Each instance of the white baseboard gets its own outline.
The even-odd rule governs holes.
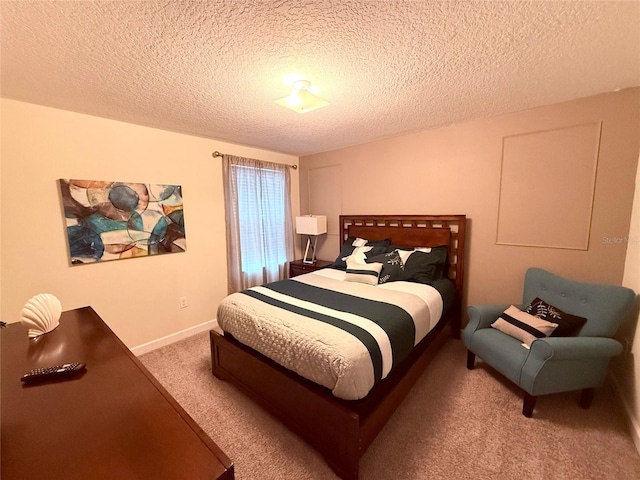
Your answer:
[[[214,319],[161,338],[146,343],[132,348],[130,349],[134,355],[139,356],[159,348],[176,342],[202,332],[214,329],[219,331],[220,330],[216,319]]]
[[[627,421],[633,442],[637,450],[640,455],[640,423],[638,419],[635,415],[631,406],[623,394],[615,375],[611,375],[610,378],[611,378],[614,389],[623,408]]]

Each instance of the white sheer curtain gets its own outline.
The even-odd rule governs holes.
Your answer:
[[[288,277],[288,264],[293,258],[293,225],[291,213],[290,190],[290,173],[288,165],[262,161],[229,155],[223,155],[223,175],[225,202],[228,278],[228,292],[233,293],[257,285],[282,279]]]

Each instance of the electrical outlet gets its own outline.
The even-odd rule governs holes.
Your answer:
[[[180,309],[185,308],[188,306],[187,301],[187,297],[185,296],[181,296],[179,299]]]

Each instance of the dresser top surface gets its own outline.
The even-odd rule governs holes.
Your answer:
[[[232,463],[89,306],[63,313],[58,327],[35,341],[28,338],[27,328],[19,323],[11,324],[0,331],[1,347],[1,477],[5,480],[29,478],[66,479],[107,478],[160,480],[232,478]],[[85,362],[87,370],[71,377],[31,385],[21,382],[20,376],[32,369],[74,362]]]

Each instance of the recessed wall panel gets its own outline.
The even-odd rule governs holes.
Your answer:
[[[341,213],[342,197],[342,189],[341,166],[336,165],[309,169],[309,213],[314,214],[327,216],[327,225],[328,233],[337,235],[339,231],[338,218]]]
[[[334,260],[338,253],[340,244],[339,235],[339,217],[342,212],[342,165],[333,165],[309,169],[308,175],[309,183],[309,213],[327,216],[327,234],[320,237],[318,243],[317,259]]]
[[[589,238],[597,168],[601,122],[580,125],[570,126],[552,130],[528,133],[504,137],[497,228],[497,244],[516,245],[588,250]]]

